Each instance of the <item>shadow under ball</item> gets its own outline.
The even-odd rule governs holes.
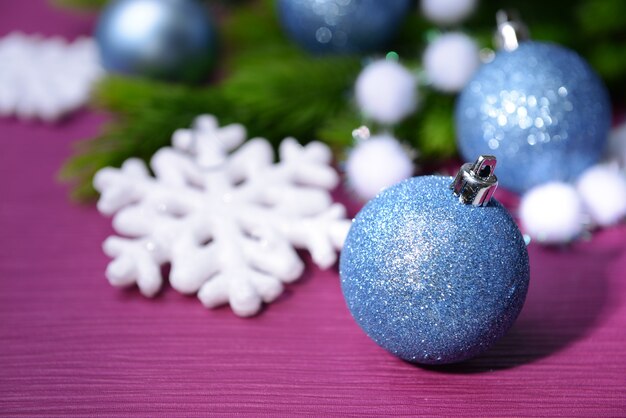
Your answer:
[[[107,6],[100,17],[96,30],[96,40],[100,49],[103,65],[108,71],[171,81],[200,82],[208,77],[216,59],[217,38],[213,23],[206,9],[205,3],[199,0],[117,0]]]

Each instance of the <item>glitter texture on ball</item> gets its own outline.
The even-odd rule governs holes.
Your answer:
[[[278,0],[277,5],[279,18],[284,29],[292,40],[308,51],[315,53],[362,53],[380,51],[393,39],[413,5],[413,0]]]
[[[611,119],[609,96],[603,83],[587,63],[573,51],[551,44],[529,41],[521,43],[514,51],[500,51],[492,62],[482,66],[466,86],[459,97],[455,115],[459,148],[464,158],[471,160],[482,154],[488,153],[497,156],[500,184],[507,189],[520,193],[540,184],[552,181],[573,181],[586,169],[599,160],[605,147]]]
[[[524,303],[529,281],[528,257],[523,237],[508,212],[493,198],[484,208],[461,204],[449,188],[452,177],[426,176],[409,179],[389,188],[367,204],[355,218],[341,254],[340,269],[342,289],[349,309],[359,326],[381,347],[407,361],[426,364],[441,364],[459,362],[480,354],[506,333],[517,317]]]
[[[177,81],[198,82],[206,79],[214,63],[216,54],[216,36],[213,24],[202,2],[195,0],[117,0],[107,6],[99,19],[96,30],[96,39],[101,52],[103,65],[109,71]]]

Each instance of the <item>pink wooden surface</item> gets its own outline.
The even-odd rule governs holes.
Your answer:
[[[227,308],[207,312],[194,297],[184,297],[168,288],[154,300],[146,300],[136,291],[110,288],[103,275],[107,260],[99,246],[111,232],[110,221],[100,216],[92,205],[80,206],[67,201],[67,188],[53,180],[62,161],[69,155],[71,142],[95,133],[104,118],[83,111],[57,127],[0,119],[0,414],[5,415],[166,415],[342,415],[593,416],[626,416],[626,225],[603,231],[569,249],[545,249],[530,245],[532,280],[526,306],[512,331],[489,353],[465,364],[440,368],[422,368],[397,360],[372,343],[358,328],[344,305],[336,270],[321,272],[310,264],[302,280],[292,285],[280,300],[253,319],[238,319]],[[0,1],[0,36],[13,29],[72,37],[90,30],[91,20],[52,10],[42,1]]]

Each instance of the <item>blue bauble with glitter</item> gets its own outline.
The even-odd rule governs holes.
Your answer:
[[[196,82],[206,80],[216,59],[216,32],[203,2],[198,0],[117,0],[108,5],[98,21],[95,37],[101,52],[103,66],[109,71],[175,81]]]
[[[386,190],[366,205],[355,218],[341,253],[340,270],[342,289],[349,309],[359,326],[379,345],[393,354],[407,361],[425,364],[443,364],[463,361],[485,351],[511,327],[523,306],[529,282],[529,262],[524,240],[512,218],[499,202],[487,195],[486,205],[477,207],[460,203],[450,189],[451,177],[425,176],[406,180]]]
[[[279,17],[283,27],[292,40],[308,51],[315,53],[364,53],[382,50],[396,35],[404,19],[414,5],[413,0],[278,0],[277,5]]]
[[[521,193],[539,184],[551,181],[574,181],[585,169],[598,162],[604,150],[611,121],[611,109],[608,93],[600,78],[580,56],[571,50],[552,44],[530,41],[520,43],[516,50],[498,52],[493,61],[482,66],[459,96],[455,115],[459,150],[465,159],[475,159],[479,154],[489,153],[498,157],[500,184],[510,190]]]

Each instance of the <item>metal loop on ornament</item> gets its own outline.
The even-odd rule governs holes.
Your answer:
[[[497,28],[495,36],[495,43],[498,49],[503,50],[512,51],[518,48],[520,42],[530,39],[528,27],[523,23],[518,14],[514,11],[499,10],[496,14]]]
[[[487,155],[482,155],[473,163],[466,163],[461,168],[450,186],[455,196],[459,197],[459,201],[464,204],[470,204],[473,206],[484,206],[488,204],[498,185],[498,180],[494,173],[497,161],[495,156]]]

